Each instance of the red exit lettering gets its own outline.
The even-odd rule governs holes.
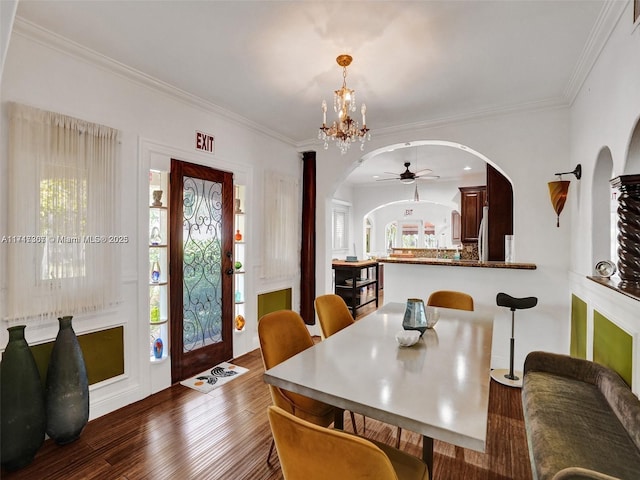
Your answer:
[[[214,136],[202,132],[196,131],[196,149],[212,153],[214,152]]]

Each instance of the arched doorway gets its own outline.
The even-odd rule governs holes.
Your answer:
[[[375,229],[384,228],[385,224],[369,218],[369,237],[365,233],[366,214],[381,206],[406,199],[420,203],[424,201],[449,205],[452,211],[461,212],[459,187],[471,185],[493,190],[489,202],[493,203],[488,211],[490,244],[490,260],[504,260],[505,235],[513,235],[513,192],[511,181],[497,165],[481,153],[456,142],[437,140],[418,140],[385,146],[368,153],[359,160],[357,168],[351,172],[345,181],[354,193],[353,225],[356,239],[360,236],[362,244],[356,249],[362,252],[383,252],[389,245],[372,244]],[[416,178],[407,178],[406,171],[412,172]],[[446,222],[451,226],[451,211]],[[481,216],[483,205],[479,205]]]

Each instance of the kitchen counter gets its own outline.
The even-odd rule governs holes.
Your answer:
[[[445,259],[439,258],[415,257],[409,257],[405,256],[399,257],[389,256],[391,257],[380,257],[376,259],[378,262],[385,263],[410,264],[419,265],[435,265],[440,266],[463,267],[493,268],[519,270],[536,270],[536,264],[530,263],[490,261],[466,260]]]

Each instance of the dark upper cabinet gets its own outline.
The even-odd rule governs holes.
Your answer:
[[[486,186],[474,186],[470,187],[459,187],[461,195],[461,243],[477,243],[479,230],[483,212],[483,208],[486,202]]]

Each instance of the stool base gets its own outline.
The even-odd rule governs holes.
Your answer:
[[[506,377],[509,375],[509,369],[495,369],[491,371],[491,378],[500,383],[504,385],[512,387],[521,388],[522,384],[523,372],[514,371],[514,376],[518,377],[518,380],[512,380]]]

